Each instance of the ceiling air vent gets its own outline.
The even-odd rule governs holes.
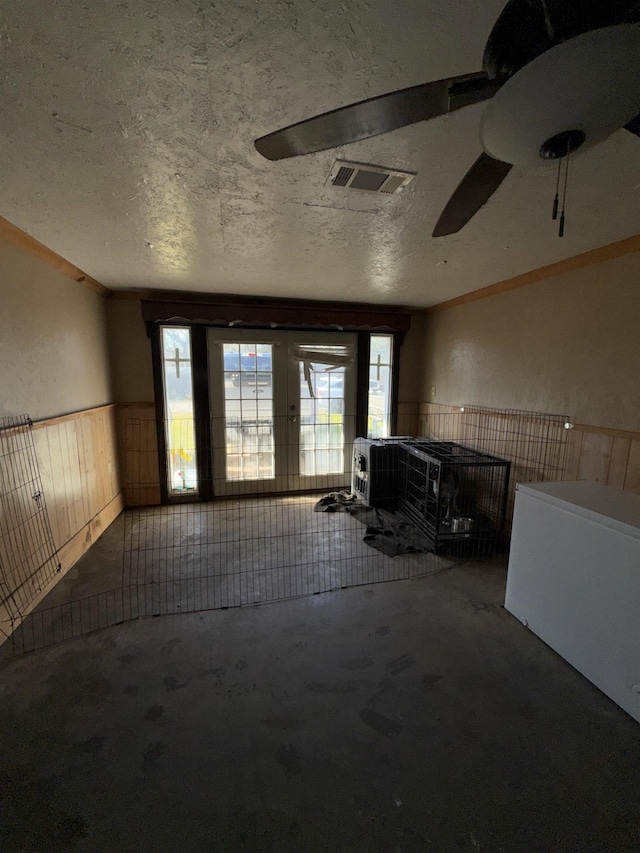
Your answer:
[[[334,164],[325,185],[355,189],[391,195],[397,193],[414,179],[417,174],[409,172],[370,165],[337,160]]]

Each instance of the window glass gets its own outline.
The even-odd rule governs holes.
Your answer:
[[[261,343],[224,343],[223,349],[225,433],[226,455],[226,480],[233,481],[272,479],[275,475],[275,454],[273,396],[272,345]]]
[[[197,493],[198,489],[196,459],[190,329],[162,327],[161,334],[161,342],[163,365],[163,382],[165,402],[165,436],[167,452],[168,490],[171,495],[187,493]]]
[[[389,436],[391,427],[392,365],[393,335],[372,335],[370,340],[369,378],[368,401],[368,427],[367,434],[369,438],[385,438]]]

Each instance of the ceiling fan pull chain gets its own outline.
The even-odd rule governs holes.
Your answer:
[[[560,158],[558,164],[555,198],[554,197],[552,219],[556,221],[558,217],[559,197],[559,193],[560,177],[562,162],[562,158]]]
[[[565,212],[567,189],[568,182],[569,162],[570,157],[568,155],[566,158],[566,163],[564,181],[562,205],[562,210],[560,218],[559,231],[559,237],[563,237],[565,228]]]

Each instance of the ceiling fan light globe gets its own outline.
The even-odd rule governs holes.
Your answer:
[[[587,32],[555,46],[536,58],[511,77],[493,97],[485,109],[480,126],[480,140],[485,153],[498,160],[525,168],[553,161],[541,157],[541,152],[548,141],[568,131],[582,131],[585,139],[579,150],[585,150],[603,141],[640,112],[640,24],[622,24]]]

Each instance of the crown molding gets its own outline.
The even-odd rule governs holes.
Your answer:
[[[610,260],[640,251],[640,234],[576,255],[566,259],[490,285],[437,304],[425,309],[420,313],[428,315],[454,307],[490,297],[502,293]]]
[[[0,238],[45,263],[57,271],[85,287],[106,297],[110,294],[110,290],[95,279],[13,224],[0,216]]]

